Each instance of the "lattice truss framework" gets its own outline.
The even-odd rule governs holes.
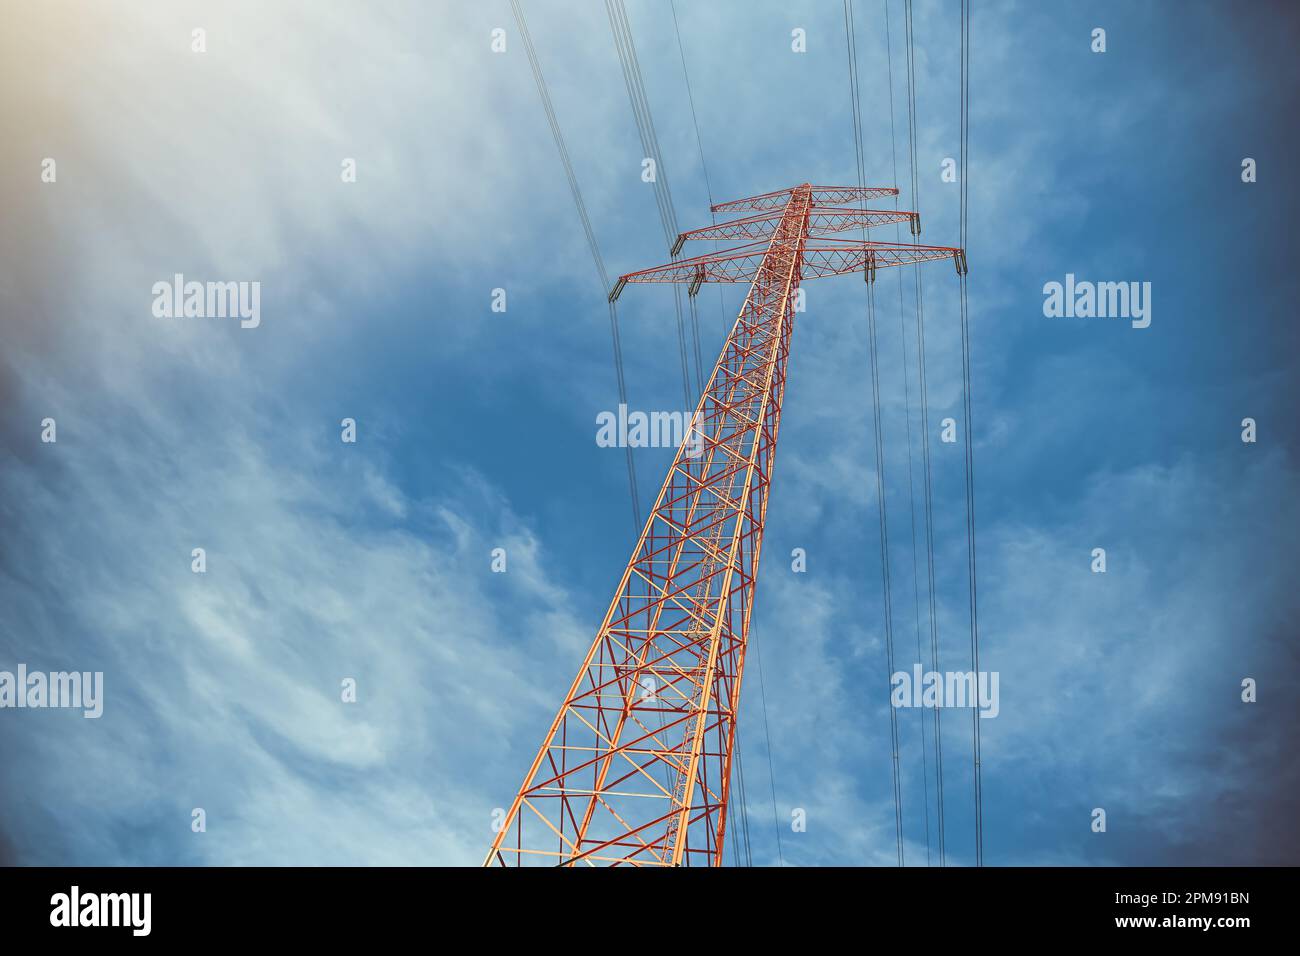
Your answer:
[[[805,185],[713,206],[714,212],[750,211],[758,214],[681,234],[673,254],[689,239],[753,239],[754,243],[621,276],[610,296],[615,299],[627,283],[687,282],[693,295],[706,280],[752,283],[696,409],[691,434],[678,451],[599,630],[492,844],[485,865],[721,865],[736,724],[790,343],[796,291],[802,279],[860,271],[871,282],[878,267],[950,258],[963,273],[965,257],[959,248],[826,239],[822,234],[906,221],[918,232],[915,213],[838,207],[898,193],[893,187],[817,187]]]

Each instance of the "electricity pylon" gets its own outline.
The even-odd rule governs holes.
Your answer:
[[[722,860],[738,707],[784,390],[797,287],[803,279],[858,272],[870,283],[880,267],[952,258],[959,273],[965,272],[964,250],[950,247],[830,239],[821,235],[907,220],[919,235],[916,213],[838,207],[898,193],[887,187],[818,187],[804,185],[713,206],[713,212],[752,211],[754,215],[681,234],[672,254],[690,239],[749,239],[755,242],[621,276],[609,296],[615,300],[627,283],[686,283],[693,296],[703,282],[751,282],[750,289],[655,503],[600,628],[492,844],[484,865],[719,865]]]

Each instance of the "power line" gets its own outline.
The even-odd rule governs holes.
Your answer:
[[[674,2],[670,0],[669,4],[683,70],[692,120],[699,150],[709,204],[713,206],[713,197],[709,175],[691,86],[689,73]]]
[[[743,830],[744,865],[752,868],[752,848],[749,817],[747,806],[747,793],[743,763],[742,750],[739,733],[739,728],[737,725],[735,748],[741,808],[741,818]]]
[[[907,369],[907,350],[903,280],[903,274],[900,269],[898,276],[900,339],[903,356],[903,373],[906,425],[908,472],[908,492],[912,553],[912,567],[917,655],[918,663],[922,658],[921,615],[919,597],[918,551],[914,486],[910,384]],[[885,30],[886,45],[891,148],[890,153],[893,182],[898,183],[891,43],[888,0],[884,0]],[[925,715],[922,711],[920,722],[923,771],[923,792],[925,807],[926,866],[931,864],[931,844],[928,751]],[[894,222],[895,242],[901,242],[900,223]],[[896,193],[894,199],[895,210],[899,209],[899,200]]]
[[[666,243],[671,248],[678,232],[670,185],[659,148],[657,135],[636,52],[629,19],[622,0],[606,0],[606,8],[632,108],[645,153],[655,164],[653,185]]]
[[[738,837],[737,836],[737,827],[731,826],[729,829],[731,838],[732,852],[732,858],[735,865],[740,865],[741,860]],[[737,748],[739,748],[739,744],[737,741]]]
[[[969,318],[966,275],[963,268],[960,277],[960,306],[962,341],[964,412],[965,422],[965,468],[972,668],[978,682],[980,676],[974,483]],[[967,248],[969,140],[969,101],[970,17],[969,0],[961,0],[961,110],[960,133],[960,248]],[[976,865],[983,866],[982,828],[982,783],[979,708],[975,706],[972,710],[972,740],[975,817]]]
[[[672,250],[679,232],[671,189],[637,55],[629,17],[622,0],[606,0],[607,11],[634,118],[645,154],[654,163],[652,184],[667,247]],[[680,288],[674,288],[674,297],[680,361],[682,369],[685,408],[693,407],[687,343]],[[696,379],[698,390],[703,391],[703,383],[697,360]],[[693,330],[697,359],[699,354],[697,325]]]
[[[603,260],[572,163],[522,10],[517,0],[511,0],[511,7],[520,31],[530,67],[565,173],[583,229],[601,284],[602,292],[608,293],[610,285]],[[616,304],[609,300],[608,305],[614,361],[620,404],[627,405],[627,396],[623,359]],[[632,447],[625,443],[629,488],[634,518],[634,533],[640,534],[639,500]]]
[[[920,268],[914,268],[915,282],[916,325],[918,341],[917,360],[922,415],[924,491],[931,657],[931,670],[939,673],[939,652],[934,559],[932,493],[932,473],[924,327],[924,301]],[[905,0],[905,23],[910,167],[913,211],[920,214],[919,183],[916,143],[916,87],[914,69],[915,61],[912,22],[912,0]],[[946,860],[941,708],[937,699],[933,710],[936,777],[936,803],[940,865],[945,866]]]
[[[675,8],[675,0],[669,0],[683,69],[692,119],[699,149],[709,205],[713,206],[713,195],[698,122],[687,63]],[[729,326],[730,321],[726,313],[723,286],[718,284],[720,312],[725,328]],[[717,224],[717,217],[710,207],[713,224]],[[716,239],[714,243],[715,251],[720,247]]]
[[[775,791],[775,779],[772,770],[771,745],[771,737],[765,701],[765,683],[761,658],[761,652],[757,639],[754,643],[755,656],[760,685],[760,696],[763,701],[763,717],[765,738],[767,742],[769,776],[773,813],[773,819],[777,842],[779,866],[784,867],[784,862],[780,823],[778,818]]]
[[[713,196],[690,80],[688,67],[674,2],[670,0],[669,5],[679,52],[693,125],[696,136],[709,206],[713,206]],[[703,389],[702,374],[702,361],[698,314],[694,296],[688,296],[691,308],[691,320],[695,344],[697,373],[701,376],[701,390]],[[719,288],[719,303],[723,305],[721,288]],[[716,224],[716,214],[713,218]]]
[[[880,402],[875,313],[873,270],[869,260],[867,268],[867,310],[872,390],[876,476],[881,548],[881,571],[887,656],[887,686],[891,687],[895,664],[892,625],[892,604],[887,515],[884,493],[884,449]],[[865,188],[865,173],[854,20],[852,0],[844,0],[844,9],[858,182],[860,188]],[[891,772],[894,798],[897,860],[900,867],[905,864],[903,837],[902,799],[899,761],[900,757],[897,712],[891,701],[889,708],[891,731]]]

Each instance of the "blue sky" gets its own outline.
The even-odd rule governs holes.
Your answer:
[[[0,228],[0,603],[0,668],[104,670],[104,717],[62,711],[0,711],[0,858],[19,863],[478,863],[491,839],[491,810],[507,804],[586,648],[633,543],[622,450],[596,447],[595,415],[618,404],[603,300],[507,3],[319,5],[20,3],[1,52],[5,221]],[[972,27],[969,255],[982,667],[1001,673],[1001,714],[983,722],[984,856],[988,864],[1295,863],[1294,680],[1296,474],[1293,183],[1296,20],[1281,5],[976,3]],[[770,742],[751,673],[741,727],[754,863],[777,863],[771,785],[787,864],[891,864],[895,857],[870,395],[862,281],[845,277],[812,282],[796,328],[752,638],[762,653]],[[677,4],[715,201],[795,184],[855,180],[841,3]],[[533,36],[611,275],[667,259],[604,8],[524,1]],[[921,510],[917,396],[911,379],[915,496],[908,498],[906,375],[915,373],[910,292],[900,331],[896,272],[878,283],[886,480],[898,659],[911,664],[916,631],[909,505]],[[916,2],[919,199],[927,243],[957,243],[957,186],[940,182],[941,160],[957,155],[958,29],[955,2]],[[682,228],[710,220],[672,22],[662,4],[631,1],[628,9]],[[641,409],[680,409],[682,391],[670,290],[630,286],[619,301],[630,404]],[[940,659],[968,667],[961,445],[932,444]],[[941,262],[924,269],[930,421],[962,416],[956,276]],[[173,275],[262,282],[262,325],[151,316],[151,284]],[[893,181],[883,4],[856,3],[868,180]],[[1044,317],[1042,287],[1065,277],[1152,282],[1152,323]],[[972,862],[969,719],[945,721],[945,803],[949,863]],[[926,861],[922,751],[915,713],[900,714],[907,863]],[[908,196],[900,2],[890,3],[899,184]],[[744,290],[701,295],[702,350],[715,357]],[[664,476],[670,451],[637,454],[643,502]],[[1241,678],[1259,680],[1259,703],[1240,702]],[[358,680],[358,703],[339,702],[341,678]],[[58,159],[58,183],[40,182],[41,158]],[[341,418],[357,419],[358,443],[339,442]],[[208,573],[190,573],[191,548],[207,549]],[[357,158],[357,183],[339,182],[342,158]],[[1242,157],[1258,160],[1258,183],[1241,183]],[[507,548],[509,572],[489,572],[494,547]],[[1239,440],[1244,416],[1260,423],[1257,444]],[[1107,574],[1090,573],[1092,548],[1107,549]],[[808,53],[790,52],[791,28],[807,30]],[[1092,808],[1107,808],[1108,832],[1090,832]],[[58,443],[40,443],[44,417],[58,420]],[[794,547],[808,552],[807,574],[789,571]],[[488,49],[494,27],[508,31],[505,55]],[[807,811],[807,832],[789,832],[791,809]],[[207,811],[207,833],[190,832],[192,808]],[[1096,26],[1108,31],[1104,55],[1088,48]],[[508,291],[507,313],[489,311],[496,287]],[[193,28],[207,29],[207,52],[191,52]]]

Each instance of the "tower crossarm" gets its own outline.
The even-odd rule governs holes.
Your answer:
[[[914,235],[917,233],[918,214],[910,211],[892,210],[846,209],[814,205],[810,211],[808,226],[810,238],[815,238],[818,233],[832,233],[866,228],[893,223],[908,222]],[[674,255],[687,240],[765,239],[771,236],[781,219],[780,212],[764,213],[719,223],[680,234],[674,247]]]
[[[800,279],[806,279],[860,272],[870,279],[879,268],[946,259],[952,259],[958,272],[965,274],[964,251],[956,247],[818,238],[809,239],[804,247]],[[757,275],[767,250],[767,243],[757,242],[717,252],[680,260],[621,276],[610,294],[615,300],[627,283],[688,283],[693,294],[703,282],[751,282]]]
[[[897,187],[815,186],[804,184],[803,186],[780,190],[712,205],[711,212],[722,212],[753,210],[770,210],[783,208],[789,200],[795,189],[808,189],[813,203],[821,205],[842,205],[855,202],[867,202],[874,199],[899,195]]]

